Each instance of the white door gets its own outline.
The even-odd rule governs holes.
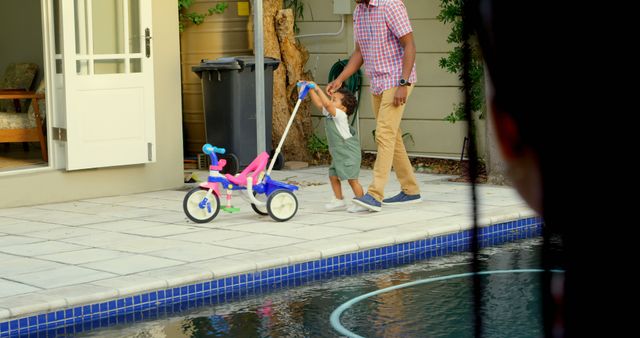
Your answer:
[[[66,121],[66,169],[70,170],[155,162],[155,132],[153,66],[151,51],[151,0],[64,0],[60,2],[63,49],[62,47],[64,106]]]

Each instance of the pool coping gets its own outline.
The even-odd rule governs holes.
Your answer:
[[[383,238],[362,238],[350,244],[344,243],[322,250],[311,250],[307,253],[258,262],[248,260],[206,271],[188,271],[184,274],[167,279],[144,281],[136,285],[124,285],[117,287],[103,287],[84,285],[68,288],[66,294],[41,298],[39,302],[31,299],[8,309],[0,309],[0,337],[8,337],[61,328],[79,326],[79,330],[83,329],[83,323],[104,319],[109,324],[109,319],[116,316],[135,313],[173,303],[188,301],[202,297],[246,292],[250,290],[271,288],[274,283],[279,284],[314,274],[330,273],[344,269],[410,256],[427,258],[468,250],[470,245],[471,228],[466,221],[453,217],[446,217],[442,219],[426,221],[425,225],[413,232],[405,232]],[[543,221],[530,210],[521,210],[516,212],[504,212],[480,218],[479,237],[487,246],[538,235]]]

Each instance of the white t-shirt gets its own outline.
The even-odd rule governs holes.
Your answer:
[[[337,108],[336,109],[336,115],[332,117],[324,107],[322,113],[326,116],[334,121],[336,127],[340,134],[345,140],[353,136],[351,133],[349,126],[348,118],[345,112]]]

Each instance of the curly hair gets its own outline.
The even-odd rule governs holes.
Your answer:
[[[342,103],[346,109],[346,112],[347,116],[351,116],[354,113],[357,106],[357,100],[355,96],[351,91],[344,87],[342,87],[335,92],[339,93],[343,95],[342,102]]]

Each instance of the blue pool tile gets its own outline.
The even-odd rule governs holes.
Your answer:
[[[171,289],[172,291],[172,297],[179,297],[181,294],[181,289],[178,287],[176,287]],[[134,302],[135,304],[135,299]]]
[[[84,331],[83,326],[82,324],[77,324],[73,326],[75,333],[82,333]]]
[[[37,321],[38,317],[36,316],[32,316],[28,318],[28,326],[31,327],[35,326],[37,325]]]

